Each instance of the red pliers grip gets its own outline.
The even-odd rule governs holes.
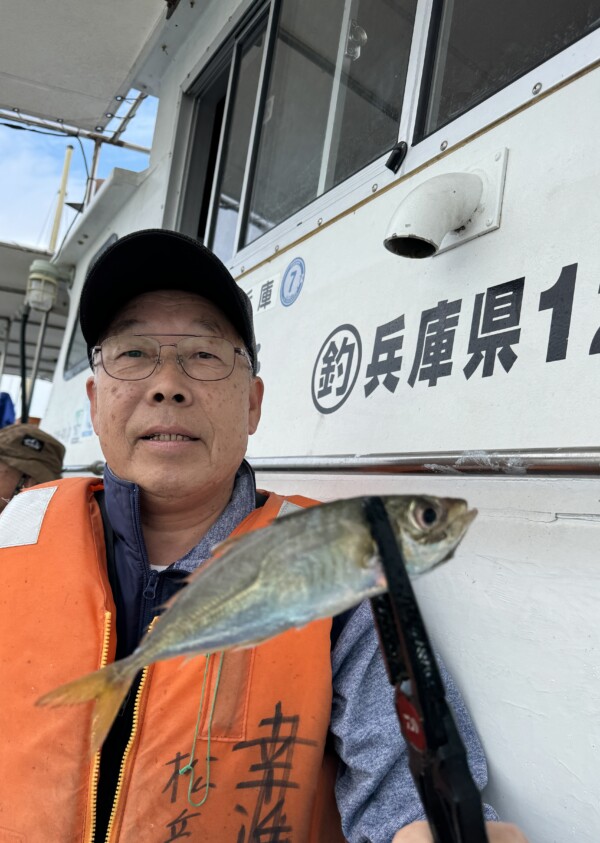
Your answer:
[[[371,604],[389,679],[395,690],[395,704],[402,734],[407,744],[409,755],[409,766],[425,811],[435,843],[488,843],[480,793],[472,777],[467,760],[467,754],[446,699],[445,690],[437,664],[406,568],[405,564],[381,497],[364,497],[363,506],[372,536],[376,543],[388,583],[388,593],[371,599]]]

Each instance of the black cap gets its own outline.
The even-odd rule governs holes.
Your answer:
[[[91,351],[121,308],[135,296],[156,290],[172,289],[195,293],[213,302],[229,320],[242,339],[249,353],[254,374],[256,371],[256,344],[253,325],[252,308],[249,298],[238,285],[222,262],[208,249],[196,240],[178,232],[162,229],[147,229],[128,234],[116,241],[99,256],[87,272],[80,299],[79,315],[82,332],[88,347],[88,357],[92,359]]]

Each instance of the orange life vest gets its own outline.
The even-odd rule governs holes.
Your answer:
[[[206,660],[202,656],[156,663],[145,670],[137,696],[132,735],[124,757],[116,798],[106,840],[112,843],[165,843],[177,839],[238,843],[254,840],[296,843],[330,843],[343,839],[333,796],[335,768],[325,750],[331,703],[330,621],[320,621],[282,635],[253,649],[235,651],[211,658],[206,673],[204,700],[199,714]],[[35,700],[46,691],[115,659],[115,608],[107,575],[102,518],[93,494],[103,487],[97,480],[78,478],[47,484],[24,492],[12,501],[0,520],[0,730],[0,843],[87,843],[93,841],[99,755],[88,757],[92,704],[52,709],[35,707]],[[313,502],[270,494],[264,506],[256,510],[233,532],[237,535],[268,525],[287,500],[305,507]]]

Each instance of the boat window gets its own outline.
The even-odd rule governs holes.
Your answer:
[[[231,48],[226,48],[219,57],[215,67],[211,67],[201,80],[202,88],[194,94],[193,103],[189,113],[195,126],[190,152],[190,159],[185,178],[186,187],[178,228],[208,244],[207,235],[213,188],[217,181],[216,174],[219,147],[222,133],[228,84],[231,67]]]
[[[321,224],[320,212],[348,196],[363,198],[365,189],[377,189],[378,176],[371,180],[399,138],[412,144],[411,166],[419,166],[430,157],[423,140],[466,113],[506,87],[569,49],[600,26],[600,0],[571,0],[570,4],[548,0],[506,0],[484,3],[479,0],[429,0],[421,3],[416,29],[417,0],[274,0],[260,4],[255,14],[243,20],[189,91],[195,112],[180,223],[182,229],[204,241],[227,263],[243,262],[241,251],[252,257],[262,250],[260,238],[288,219],[283,241],[318,208],[309,224]],[[405,99],[405,87],[411,92],[418,85],[421,89],[416,117],[413,94]],[[491,110],[474,126],[488,125],[494,115]],[[265,247],[278,249],[273,236],[264,238]],[[332,198],[313,204],[328,192]],[[313,205],[305,218],[300,212]]]
[[[437,33],[429,61],[429,80],[417,131],[417,139],[429,135],[555,55],[597,28],[600,23],[600,0],[572,0],[566,4],[546,0],[504,0],[484,3],[479,0],[434,0],[433,20]]]
[[[231,98],[231,116],[227,126],[226,138],[221,159],[221,171],[211,233],[209,238],[210,246],[217,255],[231,257],[235,250],[235,240],[251,130],[265,38],[265,21],[259,30],[239,46],[239,66],[235,67],[235,83]]]
[[[396,143],[416,7],[414,0],[288,0],[282,3],[258,144],[258,156],[249,199],[249,211],[240,245],[246,245],[389,150]]]
[[[64,379],[69,380],[88,366],[87,346],[83,337],[79,323],[77,319],[70,340],[64,371]]]
[[[220,132],[215,183],[206,175],[201,189],[199,160],[207,146],[207,103],[214,99],[217,85],[222,90],[222,81],[197,82],[197,123],[192,145],[190,172],[184,204],[183,227],[207,243],[227,263],[243,248],[316,199],[388,152],[397,142],[417,0],[283,0],[271,9],[268,22],[263,7],[259,15],[224,48],[229,54],[227,95],[223,120],[211,119],[212,132]],[[206,75],[209,80],[217,77],[208,68]]]

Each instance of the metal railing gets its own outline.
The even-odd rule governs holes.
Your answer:
[[[267,457],[247,458],[256,472],[306,472],[400,474],[417,473],[457,475],[505,475],[509,476],[562,475],[600,475],[600,448],[564,448],[558,449],[504,450],[476,450],[396,454]],[[103,473],[104,463],[100,460],[88,465],[71,465],[63,467],[63,473],[93,473],[99,475]]]

